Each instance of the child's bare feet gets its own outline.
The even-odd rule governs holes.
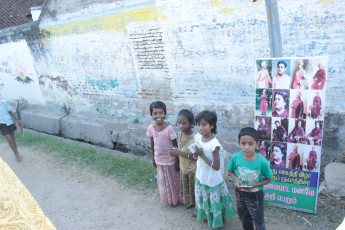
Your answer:
[[[23,156],[21,155],[20,155],[16,156],[16,158],[17,162],[21,162],[23,158]]]
[[[190,204],[186,206],[186,209],[189,209],[195,207],[195,205],[194,204]]]

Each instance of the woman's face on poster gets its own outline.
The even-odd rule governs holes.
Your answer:
[[[298,121],[298,127],[301,127],[302,126],[302,122],[300,121]]]
[[[263,117],[261,121],[262,121],[262,124],[265,124],[265,119]]]
[[[278,162],[282,160],[283,156],[283,154],[280,148],[276,146],[274,146],[273,149],[273,159]]]
[[[276,110],[281,111],[285,109],[286,102],[285,101],[283,97],[284,96],[279,95],[281,94],[277,94],[275,95],[275,99],[274,101]]]
[[[316,128],[320,128],[320,125],[318,121],[315,125]]]

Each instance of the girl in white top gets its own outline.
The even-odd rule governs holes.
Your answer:
[[[201,146],[202,148],[194,147],[195,152],[193,157],[197,158],[197,165],[195,185],[195,211],[198,220],[207,220],[210,227],[214,229],[224,226],[224,220],[232,220],[235,215],[235,211],[232,197],[229,193],[220,170],[220,157],[219,152],[222,147],[216,137],[213,135],[217,133],[216,127],[217,117],[215,112],[204,110],[195,117],[200,135],[196,135],[196,140]]]

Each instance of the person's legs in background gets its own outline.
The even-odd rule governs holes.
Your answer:
[[[20,162],[21,162],[23,157],[19,154],[17,147],[16,141],[14,135],[14,131],[12,131],[12,132],[5,135],[4,135],[8,142],[11,148],[15,155],[17,161]]]

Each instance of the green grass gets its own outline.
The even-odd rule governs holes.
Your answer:
[[[155,180],[156,170],[151,163],[141,160],[136,157],[131,158],[115,155],[113,152],[104,150],[98,150],[95,148],[82,146],[77,143],[69,143],[51,137],[27,130],[25,130],[25,135],[21,136],[16,132],[15,138],[19,147],[23,146],[37,148],[43,152],[59,159],[61,163],[66,163],[75,164],[81,167],[87,167],[100,174],[115,179],[118,183],[141,190],[148,190],[156,188],[156,178]],[[0,138],[0,142],[6,142],[6,138]]]

